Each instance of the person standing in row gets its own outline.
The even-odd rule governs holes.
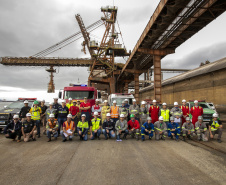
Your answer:
[[[77,132],[77,124],[79,120],[78,117],[79,111],[79,107],[75,105],[77,104],[75,100],[73,103],[73,107],[72,105],[69,110],[69,114],[73,115],[72,116],[72,121],[74,121],[75,125],[75,132]]]
[[[104,105],[101,110],[102,120],[101,118],[102,122],[106,119],[106,114],[109,113],[110,113],[110,106],[108,105],[108,101],[106,100],[104,100]]]
[[[127,118],[124,118],[128,121],[130,119],[130,115],[129,110],[130,107],[129,100],[127,99],[124,100],[125,104],[124,106],[127,110],[128,114],[127,113]]]
[[[25,100],[24,103],[24,107],[22,107],[19,113],[19,116],[21,120],[21,122],[24,122],[26,119],[26,114],[29,113],[29,112],[31,108],[32,107],[28,106],[28,102],[29,104],[28,100]]]
[[[63,126],[63,123],[67,120],[67,116],[69,112],[68,108],[66,106],[66,102],[64,99],[62,102],[62,105],[58,107],[57,113],[58,117],[58,125],[59,123],[58,131],[58,135],[60,135],[61,126]]]
[[[43,125],[43,134],[46,134],[46,111],[48,107],[45,105],[45,100],[42,100],[41,102],[41,106],[40,107],[42,111],[41,116],[41,122]]]
[[[148,115],[149,117],[149,112],[147,107],[146,106],[146,102],[144,101],[141,102],[140,113],[139,112],[140,116],[140,126],[142,126],[147,120]]]
[[[174,122],[178,123],[181,129],[182,125],[182,118],[181,118],[183,114],[182,110],[179,108],[178,103],[179,102],[174,102],[174,106],[171,110],[170,113],[174,118]]]
[[[77,100],[77,107],[79,108],[79,112],[77,114],[77,118],[79,122],[81,119],[81,114],[80,103],[81,105],[80,100]],[[77,128],[77,125],[76,126]],[[76,129],[76,131],[77,131],[77,130]]]
[[[101,106],[99,105],[99,101],[97,98],[95,101],[95,105],[92,106],[92,118],[94,118],[94,112],[98,112],[98,116],[100,119],[101,115]]]
[[[53,103],[49,103],[49,109],[48,107],[45,113],[46,121],[50,120],[49,119],[50,114],[54,114],[54,117],[56,115],[57,111],[57,110],[53,108]]]
[[[170,116],[170,112],[168,108],[167,110],[167,105],[168,104],[164,103],[163,102],[162,107],[159,112],[159,116],[162,116],[163,118],[163,122],[167,124],[165,125],[168,125]]]
[[[115,99],[113,102],[113,106],[111,106],[111,112],[110,110],[111,118],[111,120],[112,118],[115,124],[118,120],[119,118],[119,107],[115,104],[117,103]]]
[[[122,107],[119,108],[119,115],[123,114],[126,121],[127,121],[128,115],[128,111],[126,107],[125,108],[125,103],[126,102],[122,101]]]
[[[71,106],[73,106],[72,98],[71,97],[68,99],[69,101],[66,105],[69,110]]]
[[[90,114],[91,106],[89,102],[87,102],[87,97],[84,97],[84,103],[83,101],[80,105],[81,114],[85,114],[87,116],[85,117],[86,121],[88,121],[89,123],[90,119]]]
[[[39,137],[40,139],[40,122],[41,114],[42,112],[40,107],[38,107],[39,102],[38,101],[34,101],[34,108],[33,106],[30,110],[31,115],[31,119],[34,120],[35,124],[37,128],[38,139]]]
[[[61,106],[58,102],[58,98],[54,98],[53,109],[58,110],[59,107]],[[55,118],[59,117],[58,116],[57,112],[55,115]]]
[[[182,124],[186,122],[186,117],[190,116],[189,115],[189,108],[190,107],[186,106],[186,101],[184,98],[182,101],[182,104],[180,108],[181,109],[183,113],[182,118]]]
[[[198,121],[198,117],[203,115],[203,108],[202,107],[198,105],[198,101],[196,100],[194,101],[194,105],[190,110],[190,112],[192,116],[192,122],[195,127],[196,122]]]
[[[157,101],[155,100],[153,100],[153,104],[154,105],[150,106],[149,111],[149,115],[152,119],[152,123],[156,123],[154,122],[158,121],[159,107],[158,105],[157,107]]]

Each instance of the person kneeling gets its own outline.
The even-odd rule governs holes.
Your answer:
[[[141,130],[141,138],[143,142],[145,139],[145,135],[148,135],[150,140],[153,136],[154,128],[154,123],[153,125],[151,117],[148,117],[146,122],[142,125]]]
[[[164,119],[161,115],[159,118],[159,121],[157,121],[154,123],[155,133],[155,138],[158,142],[160,139],[165,140],[165,138],[167,135],[167,127],[165,122],[163,122]]]
[[[207,134],[207,129],[206,125],[203,121],[203,117],[202,116],[198,116],[198,120],[195,124],[195,127],[196,133],[198,137],[197,139],[200,141],[208,141]]]
[[[209,128],[210,138],[213,139],[215,134],[218,134],[218,140],[217,138],[218,143],[221,143],[222,142],[221,139],[223,128],[222,122],[219,120],[218,119],[218,114],[214,113],[213,116],[213,120],[209,122]]]
[[[36,136],[37,132],[36,129],[36,125],[34,121],[32,120],[31,119],[31,115],[32,114],[28,113],[26,115],[26,121],[23,122],[22,127],[22,134],[24,138],[24,142],[28,142],[32,136],[32,140],[35,141],[36,141]]]
[[[101,128],[101,120],[102,119],[98,118],[98,112],[94,112],[94,117],[91,121],[90,131],[91,135],[90,134],[90,139],[93,140],[95,139],[95,135],[97,135],[98,140],[100,140]]]
[[[185,137],[187,136],[187,137],[190,141],[191,137],[195,136],[194,130],[194,126],[191,122],[189,117],[186,117],[186,121],[187,122],[183,123],[182,129],[183,135],[183,141],[185,141]]]
[[[50,120],[49,118],[46,125],[47,135],[48,139],[49,138],[48,142],[52,141],[51,140],[51,136],[52,134],[55,139],[56,141],[58,136],[58,130],[57,132],[58,128],[58,122],[56,118],[55,120],[55,116],[54,114],[50,114],[49,116]]]
[[[109,138],[114,138],[115,136],[114,130],[115,124],[113,119],[111,119],[111,114],[109,113],[107,113],[106,118],[103,123],[103,130],[102,130],[105,137],[105,140],[107,140],[109,136]]]
[[[129,133],[132,137],[133,139],[134,137],[135,134],[136,140],[139,140],[140,125],[138,121],[136,120],[135,119],[135,115],[133,114],[130,115],[131,120],[129,120],[127,124],[128,124],[129,132]]]
[[[86,121],[86,116],[87,115],[83,114],[81,116],[81,121],[78,122],[77,129],[78,135],[80,136],[80,140],[82,140],[87,141],[88,137],[87,135],[89,127],[88,121]]]
[[[180,131],[180,125],[173,120],[175,120],[173,116],[171,116],[170,119],[170,123],[168,123],[168,137],[171,137],[172,140],[174,136],[175,138],[176,139],[174,140],[179,141]]]
[[[4,133],[6,138],[11,139],[13,139],[14,142],[17,136],[17,142],[20,142],[21,136],[22,132],[21,134],[21,129],[22,125],[20,121],[19,120],[19,116],[17,115],[15,115],[14,114],[13,119],[4,129]]]
[[[126,139],[126,137],[128,133],[127,126],[128,128],[127,121],[126,122],[125,118],[124,114],[121,114],[120,116],[120,120],[117,121],[115,125],[116,132],[117,138],[116,142],[117,141],[122,141],[120,138],[120,136],[123,132],[124,134],[123,139],[127,140]]]
[[[68,137],[71,142],[74,135],[75,128],[75,124],[72,120],[72,116],[73,115],[69,114],[67,116],[67,122],[66,120],[63,124],[63,130],[61,131],[61,135],[63,139],[62,142],[66,142]]]

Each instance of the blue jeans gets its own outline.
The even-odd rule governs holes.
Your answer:
[[[125,134],[124,135],[123,137],[126,137],[128,133],[128,130],[126,129],[127,130],[120,132]],[[116,136],[118,141],[120,138],[120,134],[119,134]]]
[[[64,141],[64,139],[67,139],[64,134],[63,129],[60,133]],[[73,134],[72,136],[68,136],[70,140],[71,139],[73,138]]]
[[[77,132],[80,137],[81,138],[85,141],[89,140],[88,139],[87,132],[83,138],[84,132],[84,131],[80,133],[82,134],[79,134],[79,131],[81,131],[78,127]]]
[[[86,115],[86,117],[85,121],[90,121],[90,113],[88,112],[81,112],[81,115],[84,114]]]
[[[37,133],[40,137],[40,120],[34,120],[36,128],[37,128]]]
[[[153,136],[153,131],[150,133],[145,131],[145,128],[142,127],[141,130],[141,139],[145,139],[145,135],[149,135],[149,138],[152,138]]]
[[[62,125],[63,127],[63,123],[67,120],[67,118],[63,118],[59,117],[58,120],[58,135],[60,135],[60,131]]]
[[[47,131],[47,136],[50,140],[51,139],[51,135],[52,133],[53,134],[53,138],[54,136],[55,138],[58,137],[58,132],[55,132],[54,135],[53,132],[48,130]]]
[[[180,134],[180,133],[177,129],[174,131],[168,131],[168,137],[171,137],[172,135],[173,132],[177,140],[179,138]]]
[[[99,137],[101,134],[101,129],[98,129],[96,135],[97,133],[97,137]],[[95,134],[93,130],[92,133],[93,137],[90,139],[93,140],[95,139]]]
[[[75,134],[77,131],[78,118],[76,116],[74,120],[73,118],[72,121],[74,121],[75,125]]]
[[[109,138],[114,138],[115,137],[115,133],[112,133],[115,131],[111,130],[110,130],[108,134],[104,128],[102,131],[106,139],[109,135]]]

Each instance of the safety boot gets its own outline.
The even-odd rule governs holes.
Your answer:
[[[185,137],[184,135],[182,141],[185,141]]]
[[[217,139],[217,142],[220,143],[222,142],[221,139]]]

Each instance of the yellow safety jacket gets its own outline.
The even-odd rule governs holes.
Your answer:
[[[34,120],[40,120],[40,118],[41,112],[42,112],[40,107],[34,108],[36,107],[32,107],[30,110],[31,115],[31,119]]]
[[[82,133],[84,129],[88,129],[89,127],[88,121],[83,123],[82,121],[79,121],[77,125],[78,128],[82,128]]]
[[[72,105],[73,107],[73,103],[69,104],[68,102],[66,105],[68,108],[69,110]]]
[[[219,121],[215,122],[214,119],[211,125],[211,131],[216,131],[220,126],[218,122]]]
[[[93,119],[91,120],[92,126],[92,131],[97,130],[99,129],[100,125],[100,123],[101,119],[99,118],[96,119],[98,120]]]
[[[169,120],[169,113],[170,113],[169,109],[163,110],[165,109],[161,109],[161,116],[163,117],[163,121],[166,122],[170,121]]]

